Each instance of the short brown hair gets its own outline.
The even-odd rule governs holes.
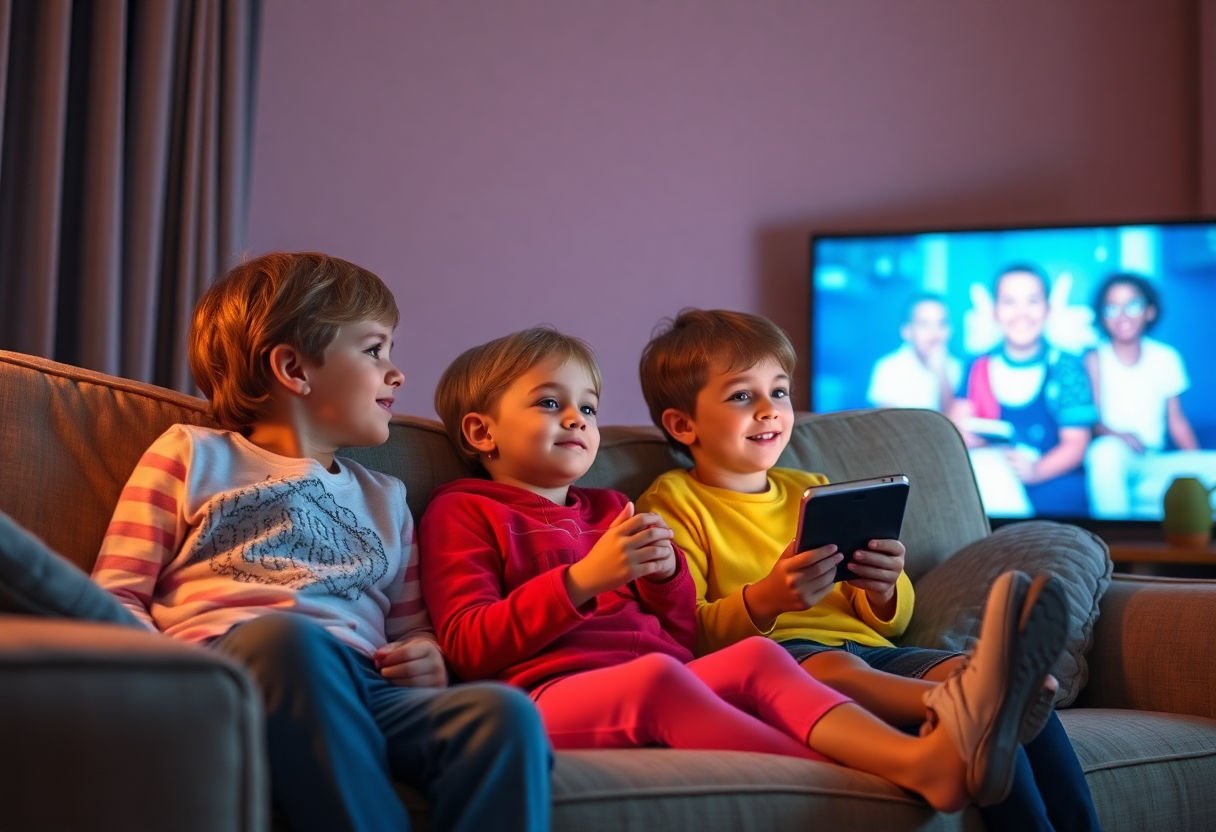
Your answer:
[[[213,415],[222,426],[243,432],[261,417],[272,386],[269,352],[277,345],[286,344],[300,351],[308,359],[319,364],[341,325],[364,320],[381,321],[395,328],[400,318],[393,294],[375,274],[346,260],[319,253],[273,252],[237,265],[206,291],[194,309],[189,336],[189,363],[196,384],[210,402]]]
[[[687,308],[680,311],[675,318],[662,321],[643,350],[639,366],[641,386],[652,420],[664,433],[671,445],[687,450],[665,431],[662,424],[662,415],[669,407],[695,416],[696,397],[707,382],[713,364],[722,363],[727,371],[744,370],[767,358],[773,358],[791,376],[797,361],[795,349],[783,330],[767,318],[744,312]]]
[[[493,411],[504,391],[518,378],[546,359],[577,360],[586,368],[592,377],[596,395],[601,391],[602,379],[594,354],[588,345],[580,339],[566,335],[549,326],[538,326],[504,336],[466,350],[445,369],[437,385],[434,401],[435,408],[451,440],[462,453],[476,461],[479,453],[465,442],[462,429],[462,419],[469,413]]]

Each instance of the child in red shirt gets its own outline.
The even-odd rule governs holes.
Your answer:
[[[437,490],[420,524],[422,590],[444,653],[455,671],[466,679],[500,679],[525,688],[536,702],[556,748],[663,746],[682,748],[747,750],[831,760],[881,776],[919,794],[940,811],[956,811],[970,799],[982,805],[1001,800],[1010,787],[1019,718],[1030,702],[1011,702],[1004,695],[1014,674],[1043,678],[1063,645],[1064,598],[1052,580],[1008,572],[994,586],[974,659],[937,700],[921,736],[906,735],[805,673],[786,651],[765,637],[750,638],[694,660],[694,588],[681,552],[672,544],[672,532],[656,514],[637,513],[625,494],[574,486],[595,460],[600,374],[592,353],[582,342],[547,328],[534,328],[465,351],[444,373],[436,393],[436,408],[454,442],[482,466],[491,479],[459,479]]]

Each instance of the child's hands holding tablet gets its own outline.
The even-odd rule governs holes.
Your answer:
[[[808,487],[801,500],[797,537],[791,542],[766,577],[744,588],[744,603],[756,627],[765,632],[781,613],[809,609],[824,599],[836,582],[847,581],[866,592],[876,615],[884,615],[886,604],[894,597],[896,581],[904,566],[905,548],[898,539],[910,481],[902,474],[868,479]]]
[[[904,566],[905,550],[899,539],[909,487],[909,479],[901,474],[809,487],[804,493],[801,503],[796,548],[801,552],[835,543],[843,557],[835,573],[835,581],[848,581],[859,588],[878,595],[880,600],[889,599],[894,591],[895,582]]]
[[[853,573],[853,577],[847,579],[850,584],[868,593],[871,606],[879,617],[886,617],[885,605],[895,597],[897,576],[904,570],[906,549],[898,539],[878,539],[869,541],[869,547],[855,552],[847,568]]]
[[[743,588],[744,603],[753,622],[760,631],[767,631],[781,613],[805,610],[812,607],[831,591],[835,581],[836,568],[844,558],[833,543],[808,551],[797,551],[796,541],[791,541],[765,578]]]

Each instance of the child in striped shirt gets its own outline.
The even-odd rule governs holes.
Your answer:
[[[517,690],[496,683],[449,687],[445,665],[421,598],[413,524],[401,481],[336,455],[337,448],[380,444],[388,439],[391,405],[404,376],[388,357],[399,313],[391,293],[376,275],[349,262],[320,254],[273,253],[240,265],[209,289],[196,307],[190,333],[190,368],[223,429],[174,424],[148,448],[123,489],[92,576],[153,630],[222,651],[244,665],[264,692],[273,798],[291,827],[409,829],[408,816],[393,787],[394,778],[414,783],[429,795],[436,829],[548,829],[550,750],[533,704]]]

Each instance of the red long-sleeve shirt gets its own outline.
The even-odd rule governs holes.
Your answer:
[[[682,553],[677,550],[678,574],[660,584],[643,578],[602,594],[576,609],[563,585],[566,570],[591,550],[629,498],[612,490],[570,487],[567,505],[561,506],[517,486],[476,479],[461,479],[438,488],[420,523],[419,540],[423,595],[442,648],[454,672],[466,680],[494,678],[531,690],[548,680],[576,672],[617,665],[648,653],[664,653],[689,662],[695,631],[694,588]]]

